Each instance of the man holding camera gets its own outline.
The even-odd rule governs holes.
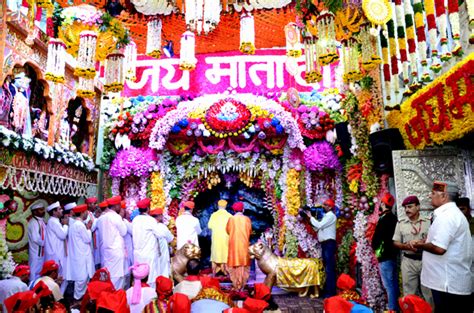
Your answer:
[[[312,226],[318,231],[318,239],[321,244],[323,262],[325,267],[326,279],[324,290],[324,298],[336,295],[336,226],[337,218],[333,211],[335,204],[333,199],[327,199],[323,204],[323,206],[325,213],[320,222],[308,212],[310,211],[303,211],[307,218],[309,218]]]

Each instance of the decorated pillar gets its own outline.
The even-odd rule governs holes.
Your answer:
[[[0,0],[0,53],[0,65],[3,70],[4,59],[5,42],[7,30],[7,24],[6,26],[7,16],[7,9],[6,0]],[[3,75],[3,71],[2,69],[0,72],[0,80],[2,83],[4,79]]]

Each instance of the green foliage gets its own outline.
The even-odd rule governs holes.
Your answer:
[[[354,242],[353,234],[354,233],[350,230],[346,232],[341,241],[341,243],[338,248],[337,261],[337,271],[339,274],[344,273],[348,274],[350,270],[350,251],[351,247]]]

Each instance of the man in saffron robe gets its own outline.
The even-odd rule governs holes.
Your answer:
[[[229,212],[226,211],[227,201],[221,199],[218,203],[218,210],[212,214],[210,218],[208,223],[208,227],[212,232],[211,258],[212,266],[212,271],[214,276],[221,271],[226,275],[227,271],[226,266],[228,257],[229,237],[227,233],[226,228],[228,221],[232,216]]]
[[[236,214],[230,218],[227,224],[226,230],[229,235],[229,246],[227,267],[234,290],[241,291],[245,285],[249,277],[250,269],[249,243],[250,235],[252,230],[251,221],[248,217],[243,215],[244,205],[242,202],[235,202],[232,207]]]

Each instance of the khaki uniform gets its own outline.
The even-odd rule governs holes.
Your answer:
[[[425,300],[432,305],[433,305],[432,295],[430,289],[421,285],[420,280],[421,272],[422,268],[421,251],[417,252],[402,250],[402,257],[401,266],[403,289],[404,295],[413,294],[420,295],[422,294]],[[403,243],[407,243],[412,240],[422,240],[426,239],[430,225],[430,220],[421,216],[416,222],[412,222],[407,216],[398,221],[393,237],[393,241],[397,241]]]

